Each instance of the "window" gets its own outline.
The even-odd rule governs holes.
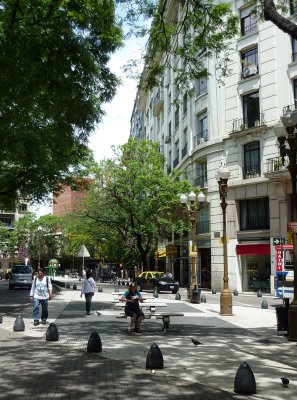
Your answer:
[[[187,154],[188,148],[187,150],[188,138],[187,128],[185,128],[183,132],[183,136],[182,141],[183,141],[182,154],[182,158],[184,158]]]
[[[297,40],[293,38],[292,39],[292,62],[296,62],[297,60]]]
[[[240,230],[265,229],[269,229],[270,226],[269,221],[269,199],[265,197],[266,198],[259,198],[255,199],[243,200],[239,201],[240,215]]]
[[[175,143],[175,148],[174,155],[175,153],[175,158],[173,162],[173,167],[176,167],[179,163],[179,141],[178,139]]]
[[[27,204],[19,204],[18,210],[20,213],[23,212],[27,212]]]
[[[297,10],[296,5],[294,1],[295,0],[289,0],[290,8],[290,14],[293,15],[297,13]]]
[[[185,93],[183,97],[183,114],[184,116],[187,112],[187,93]]]
[[[258,47],[245,51],[241,53],[242,73],[242,79],[248,78],[250,76],[254,75],[258,73]]]
[[[196,95],[198,96],[202,95],[202,94],[207,92],[207,77],[202,77],[198,79],[197,78],[196,85]]]
[[[243,124],[245,125],[245,129],[248,128],[252,128],[259,125],[260,117],[259,95],[259,92],[255,92],[250,94],[243,96]]]
[[[11,217],[1,217],[0,219],[0,223],[4,224],[8,227],[12,227],[13,225],[13,218]]]
[[[255,141],[249,143],[244,146],[244,161],[243,178],[245,179],[260,176],[261,172],[260,161],[260,145],[259,141]]]
[[[194,139],[194,146],[196,146],[208,140],[208,119],[207,114],[202,114],[204,115],[198,115],[196,118],[196,126],[197,134]]]
[[[195,186],[203,188],[207,186],[207,161],[205,160],[206,161],[197,162],[196,165],[196,173]]]
[[[203,206],[202,210],[200,212],[198,217],[198,221],[196,224],[196,233],[199,234],[206,233],[210,232],[210,205],[207,203],[206,202]]]
[[[175,129],[177,129],[179,125],[179,106],[176,106],[175,115]]]
[[[244,36],[256,32],[258,28],[257,27],[257,18],[256,14],[253,13],[252,14],[250,9],[246,9],[241,11],[241,35]]]

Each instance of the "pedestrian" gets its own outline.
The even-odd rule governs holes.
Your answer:
[[[168,270],[167,269],[166,277],[169,278],[173,278],[173,277],[172,273]]]
[[[41,315],[41,324],[45,324],[48,317],[48,300],[51,300],[52,296],[52,285],[51,281],[48,277],[44,275],[44,270],[39,268],[37,277],[35,276],[31,286],[30,295],[30,300],[33,301],[33,314],[34,326],[39,325],[40,321],[39,315],[39,311],[40,305],[42,310]]]
[[[96,289],[96,284],[94,280],[91,276],[91,271],[87,269],[85,278],[82,282],[81,291],[81,298],[83,294],[85,295],[86,307],[86,311],[87,315],[90,315],[91,305],[92,298]]]
[[[134,332],[138,333],[142,333],[141,328],[140,330],[140,325],[144,317],[143,311],[141,309],[138,302],[144,302],[140,292],[137,289],[137,284],[133,281],[129,286],[128,290],[124,292],[122,297],[121,297],[120,301],[125,302],[125,314],[129,317],[131,317],[129,322],[128,331],[129,335],[133,326],[134,326]]]

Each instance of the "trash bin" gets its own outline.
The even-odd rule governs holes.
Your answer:
[[[193,290],[192,293],[192,301],[190,302],[195,303],[196,303],[196,304],[201,302],[201,289],[196,287],[198,286],[196,285],[195,285]]]
[[[276,312],[277,322],[277,331],[288,331],[288,307],[281,305],[277,305],[275,308]]]

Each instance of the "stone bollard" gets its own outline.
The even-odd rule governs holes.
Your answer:
[[[238,394],[246,394],[244,395],[252,394],[256,394],[256,384],[254,375],[251,368],[250,367],[246,362],[243,362],[238,369],[238,370],[235,377],[234,386],[234,392]]]
[[[238,291],[235,289],[233,293],[234,296],[238,296]]]
[[[101,285],[99,285],[98,288],[98,292],[103,292],[103,289]]]
[[[206,298],[205,294],[202,294],[201,297],[201,301],[202,303],[206,303]]]
[[[73,290],[77,290],[77,285],[75,284],[73,284]]]
[[[261,304],[261,308],[264,309],[268,309],[268,304],[266,300],[264,298]]]
[[[90,336],[88,341],[87,348],[87,352],[102,352],[102,343],[99,335],[97,331],[93,331]]]
[[[161,351],[156,343],[152,344],[154,345],[151,345],[150,349],[147,355],[146,362],[146,369],[152,369],[150,370],[159,369],[163,369],[164,365],[163,360],[163,356]]]
[[[216,289],[212,289],[212,294],[216,294]]]
[[[115,286],[114,291],[118,293],[119,291],[120,290],[116,287]]]
[[[257,297],[262,297],[262,293],[260,289],[259,289],[257,293]]]
[[[179,292],[177,292],[175,296],[175,300],[181,300],[181,296]]]
[[[66,283],[65,288],[70,289],[70,284],[68,283]]]
[[[15,321],[14,324],[13,330],[16,331],[24,331],[25,329],[25,324],[22,317],[21,316],[17,316]]]
[[[47,328],[46,335],[46,341],[58,341],[59,339],[59,333],[56,325],[54,324],[56,323],[50,323],[49,327]]]
[[[158,298],[158,292],[156,289],[153,294],[154,297],[157,298]]]

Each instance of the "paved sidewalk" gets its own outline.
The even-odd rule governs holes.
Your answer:
[[[252,399],[279,400],[285,398],[289,400],[296,397],[297,389],[297,370],[296,343],[290,342],[283,336],[277,336],[275,312],[273,308],[265,309],[253,307],[233,306],[233,317],[223,317],[219,315],[218,295],[207,294],[208,302],[197,305],[190,304],[185,301],[166,300],[168,310],[184,311],[185,317],[172,318],[169,335],[164,335],[161,330],[163,322],[153,319],[143,321],[144,335],[126,335],[127,321],[115,317],[119,313],[112,303],[111,287],[104,288],[104,292],[96,293],[93,299],[93,313],[89,317],[84,313],[84,299],[79,298],[79,291],[65,290],[59,292],[49,306],[50,322],[55,321],[60,334],[59,342],[49,342],[45,340],[46,326],[32,327],[32,307],[25,307],[21,312],[25,325],[25,332],[12,332],[16,315],[4,315],[0,328],[1,350],[1,384],[0,399],[94,399],[116,399],[128,396],[137,399],[204,399],[238,399],[243,397],[234,393],[234,378],[239,365],[244,361],[248,362],[254,373],[257,385],[257,394],[248,397]],[[154,342],[158,344],[164,359],[164,369],[153,372],[145,369],[147,353]],[[102,343],[102,353],[87,353],[86,349],[89,336],[94,329],[99,333]],[[291,380],[288,388],[283,387],[280,380],[283,375]],[[192,337],[198,339],[202,344],[196,347],[191,342]]]

